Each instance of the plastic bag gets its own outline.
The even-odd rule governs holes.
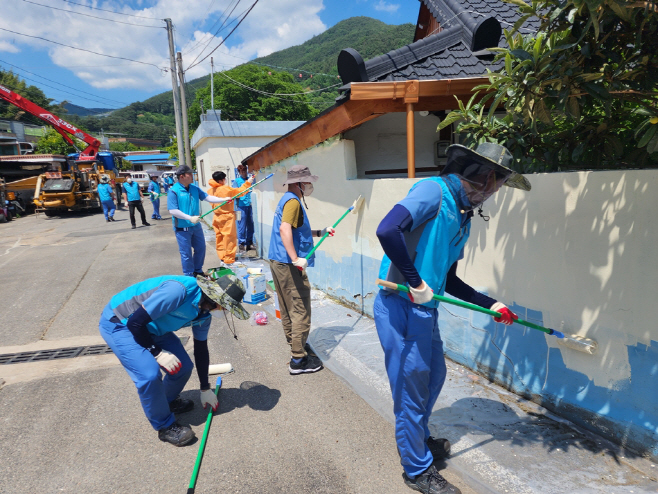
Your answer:
[[[250,322],[252,326],[261,325],[267,325],[268,323],[268,317],[266,313],[261,311],[256,311],[258,312],[253,312],[250,318]]]

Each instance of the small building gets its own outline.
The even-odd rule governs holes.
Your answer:
[[[230,182],[237,177],[237,166],[248,156],[267,144],[305,123],[304,121],[223,121],[218,119],[219,111],[211,113],[213,118],[202,118],[201,123],[192,136],[191,145],[195,152],[199,184],[204,190],[209,187],[208,183],[214,172],[219,171],[225,172]],[[208,209],[207,203],[202,202],[202,209]]]
[[[177,162],[170,159],[170,154],[156,149],[149,151],[133,151],[123,152],[123,159],[132,163],[132,171],[143,171],[147,172],[152,171],[156,171],[160,172],[167,171],[172,171],[175,167]]]

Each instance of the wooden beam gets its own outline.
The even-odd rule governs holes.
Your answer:
[[[408,178],[415,178],[415,136],[414,113],[414,103],[407,103],[407,114],[406,118],[407,132],[407,162]]]
[[[352,82],[351,87],[350,100],[356,101],[361,100],[384,99],[404,99],[407,93],[407,89],[414,86],[408,83],[414,83],[418,85],[418,98],[438,96],[459,95],[472,94],[473,87],[483,84],[488,83],[488,78],[484,77],[478,77],[476,78],[450,79],[438,80],[405,81],[401,82]]]

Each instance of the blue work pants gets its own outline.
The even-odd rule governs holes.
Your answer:
[[[168,427],[175,421],[175,417],[169,408],[169,403],[178,397],[189,379],[194,366],[178,337],[173,333],[167,333],[162,336],[153,336],[153,340],[162,348],[177,356],[182,364],[181,370],[174,375],[170,375],[163,371],[149,351],[136,343],[130,330],[118,320],[111,310],[106,307],[100,319],[99,327],[101,335],[123,366],[136,386],[145,415],[155,430],[159,430]]]
[[[433,457],[427,445],[427,440],[430,436],[428,424],[432,409],[440,393],[446,378],[446,365],[438,325],[438,310],[421,306],[397,295],[381,290],[374,301],[374,317],[379,337],[385,356],[385,364],[392,392],[394,404],[396,442],[401,458],[401,463],[408,477],[413,478],[427,469],[433,463]]]
[[[206,246],[202,225],[198,224],[185,230],[181,229],[177,229],[175,233],[179,248],[181,259],[183,274],[185,275],[192,276],[194,272],[202,272],[205,258]]]
[[[160,200],[159,198],[157,199],[150,202],[152,202],[153,210],[152,219],[162,219],[159,212],[160,204]]]
[[[101,202],[103,209],[104,215],[106,220],[114,216],[114,215],[116,208],[114,201],[111,199],[107,199],[109,200],[101,201]]]
[[[252,206],[237,206],[241,213],[241,217],[238,223],[238,244],[249,246],[253,244],[254,227]]]

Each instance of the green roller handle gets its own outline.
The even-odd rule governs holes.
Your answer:
[[[499,317],[502,315],[498,312],[465,302],[435,294],[432,299],[469,309],[475,311],[490,315],[494,317]],[[564,334],[562,332],[552,329],[543,327],[519,318],[513,321],[514,322],[527,327],[541,331],[550,335],[553,335],[559,338],[564,338]],[[377,284],[383,287],[407,293],[409,293],[409,288],[403,285],[379,279],[377,279]]]
[[[326,232],[318,242],[313,248],[305,257],[308,260],[322,243],[329,235],[329,232]],[[332,228],[336,228],[339,223],[354,209],[354,206],[351,206],[338,220],[332,227]]]
[[[194,494],[199,471],[204,453],[208,434],[213,416],[213,410],[211,408],[208,414],[206,423],[202,438],[200,442],[199,448],[196,461],[190,482],[188,488],[187,494]],[[219,389],[221,388],[222,382],[221,376],[217,377],[215,392],[216,396],[218,396]]]
[[[270,178],[275,174],[273,173],[272,173],[268,175],[263,179],[255,183],[248,188],[239,193],[234,196],[228,201],[223,202],[219,204],[219,205],[207,212],[199,216],[202,218],[207,215],[213,212],[229,202],[234,200],[236,198],[243,195],[248,191],[255,187],[257,185]]]

